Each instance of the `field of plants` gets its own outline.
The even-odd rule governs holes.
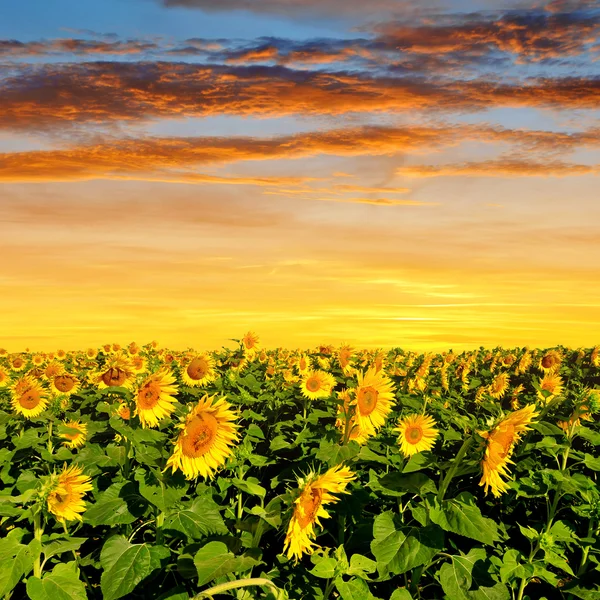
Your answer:
[[[173,351],[151,344],[110,345],[78,351],[8,353],[0,349],[0,599],[68,600],[132,598],[182,600],[190,598],[392,600],[429,599],[467,600],[600,599],[600,455],[600,348],[484,349],[460,353],[420,354],[399,349],[377,352],[325,345],[312,350],[262,349],[258,337],[251,331],[229,348],[209,352]]]

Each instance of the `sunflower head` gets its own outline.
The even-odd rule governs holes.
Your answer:
[[[135,395],[136,405],[135,415],[139,417],[141,423],[143,428],[150,427],[157,427],[160,421],[171,414],[175,410],[174,403],[176,400],[175,396],[178,392],[178,388],[175,384],[175,378],[169,370],[164,368],[147,377],[141,384],[137,390]]]
[[[412,414],[400,420],[397,426],[394,430],[399,434],[399,439],[400,449],[407,458],[417,453],[430,450],[433,446],[439,434],[439,430],[435,428],[436,423],[432,417],[419,414]]]
[[[25,375],[15,381],[12,387],[12,394],[11,404],[15,412],[22,415],[27,418],[33,418],[38,416],[45,410],[48,405],[48,400],[47,393],[40,382],[29,376]]]
[[[336,383],[335,379],[332,374],[326,372],[321,370],[309,370],[304,375],[300,383],[301,393],[307,398],[311,400],[315,400],[319,398],[326,398],[330,396]]]
[[[65,465],[61,473],[52,477],[47,498],[47,508],[59,521],[63,522],[75,520],[82,520],[81,513],[85,512],[85,504],[83,497],[87,491],[92,490],[91,477],[84,475],[81,467],[73,465],[69,467]]]
[[[200,387],[209,383],[215,380],[217,376],[214,359],[207,353],[201,354],[194,354],[182,363],[182,367],[181,376],[184,383],[189,386],[196,387]]]
[[[237,420],[239,416],[225,399],[212,396],[205,395],[186,417],[185,422],[179,425],[180,432],[176,441],[173,453],[167,462],[167,468],[171,467],[172,471],[181,470],[187,479],[194,479],[200,476],[207,478],[212,478],[218,469],[224,465],[227,459],[232,453],[233,446],[239,439]]]
[[[394,385],[390,378],[381,371],[377,371],[376,367],[372,367],[365,373],[357,373],[357,386],[354,390],[355,419],[362,430],[374,434],[383,426],[388,415],[391,411],[394,400]]]

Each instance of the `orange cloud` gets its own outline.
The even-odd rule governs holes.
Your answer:
[[[473,177],[560,177],[594,174],[600,172],[600,165],[592,165],[574,164],[558,161],[540,162],[517,159],[499,159],[480,162],[467,162],[459,164],[435,166],[425,165],[409,166],[398,169],[396,174],[412,177],[466,176]]]

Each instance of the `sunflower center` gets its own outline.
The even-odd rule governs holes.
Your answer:
[[[138,394],[138,406],[142,409],[152,409],[158,404],[160,397],[160,385],[156,382],[150,382],[141,388]]]
[[[407,441],[412,444],[416,444],[420,442],[423,437],[423,432],[421,428],[417,426],[411,426],[406,430],[405,434]]]
[[[371,386],[367,386],[359,389],[357,396],[357,403],[360,411],[363,416],[366,416],[372,413],[375,408],[377,404],[378,396],[378,391]]]
[[[30,410],[36,408],[40,403],[41,399],[40,395],[37,391],[32,389],[26,391],[20,396],[18,401],[21,406],[26,409]]]
[[[250,337],[246,337],[245,339],[244,337],[244,344],[246,348],[246,349],[250,350],[250,349],[254,348],[255,344],[255,340],[254,339]]]
[[[127,377],[126,372],[118,368],[112,367],[103,374],[101,378],[105,385],[109,386],[121,386],[125,381]]]
[[[297,519],[302,529],[306,528],[310,524],[314,521],[316,515],[321,505],[323,493],[321,488],[310,488],[303,494],[299,504]]]
[[[72,377],[68,376],[59,376],[54,379],[54,384],[56,388],[60,391],[65,393],[73,389],[74,385],[75,385],[75,381]]]
[[[12,363],[14,368],[19,368],[23,366],[24,362],[21,358],[17,358],[12,361]]]
[[[306,370],[307,366],[307,362],[305,358],[301,358],[301,359],[299,363],[300,370]]]
[[[202,456],[210,450],[216,438],[218,429],[218,421],[211,413],[201,413],[194,418],[186,427],[186,432],[182,442],[182,450],[184,455],[191,458],[197,458]]]
[[[341,351],[339,357],[340,366],[344,369],[347,365],[348,366],[351,355],[349,351]]]
[[[204,378],[208,372],[209,366],[206,360],[202,358],[196,358],[191,361],[186,370],[189,377],[193,380],[200,380]]]
[[[551,355],[547,356],[544,356],[542,360],[542,366],[545,368],[551,368],[555,363],[555,357]]]
[[[312,377],[307,380],[306,385],[307,389],[312,392],[317,392],[321,387],[321,383],[319,379],[315,377]]]

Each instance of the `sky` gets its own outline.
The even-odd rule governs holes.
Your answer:
[[[419,3],[400,0],[110,0],[98,2],[32,0],[0,4],[0,343],[8,351],[78,349],[109,343],[150,342],[175,349],[218,349],[254,330],[265,347],[312,348],[320,344],[349,343],[358,348],[401,348],[420,351],[464,350],[483,346],[590,347],[600,343],[600,10],[595,0],[429,0]]]

